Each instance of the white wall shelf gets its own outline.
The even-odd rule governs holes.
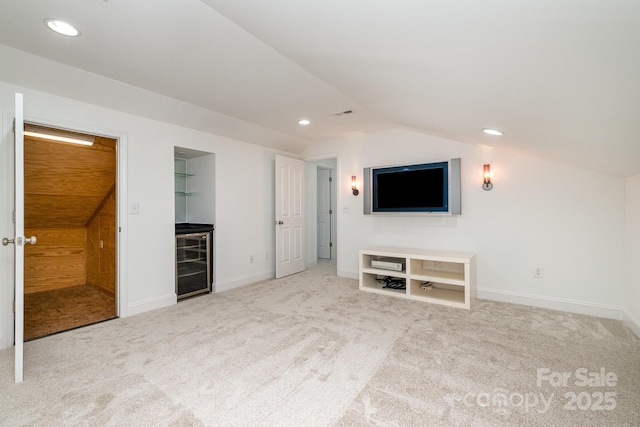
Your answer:
[[[475,288],[475,255],[472,253],[386,247],[373,247],[359,251],[359,289],[365,291],[445,305],[461,308],[470,309],[470,301]],[[404,270],[400,271],[372,268],[371,261],[385,258],[404,265]],[[385,277],[405,279],[405,289],[398,289],[387,287],[383,281]]]

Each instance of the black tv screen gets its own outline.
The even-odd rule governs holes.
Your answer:
[[[434,163],[371,169],[372,186],[372,212],[448,212],[448,162]]]

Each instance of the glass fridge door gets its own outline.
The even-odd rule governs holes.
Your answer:
[[[211,233],[207,232],[198,233],[182,234],[176,235],[176,292],[179,300],[181,299],[203,293],[207,293],[211,291],[210,262],[210,239]]]

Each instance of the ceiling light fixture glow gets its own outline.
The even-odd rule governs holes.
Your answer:
[[[499,136],[503,135],[503,132],[498,130],[486,128],[485,129],[484,127],[483,132],[490,135]]]
[[[71,25],[63,21],[58,20],[50,18],[44,20],[44,24],[50,29],[59,34],[71,37],[76,37],[81,35],[80,31]]]
[[[302,119],[298,121],[298,124],[304,126],[311,124],[309,123],[311,122],[307,119]]]
[[[27,124],[25,125],[24,136],[34,138],[58,142],[75,144],[88,146],[92,146],[95,141],[94,137],[87,135],[71,135],[51,129],[44,131],[34,128]]]

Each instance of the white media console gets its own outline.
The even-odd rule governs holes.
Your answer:
[[[359,251],[359,289],[365,291],[445,305],[462,308],[470,309],[471,296],[475,288],[475,257],[474,253],[385,247],[373,247]],[[396,289],[385,284],[385,278],[391,283],[396,279],[405,279],[405,289]],[[405,268],[399,271],[393,269],[381,268],[385,263],[404,264]]]

